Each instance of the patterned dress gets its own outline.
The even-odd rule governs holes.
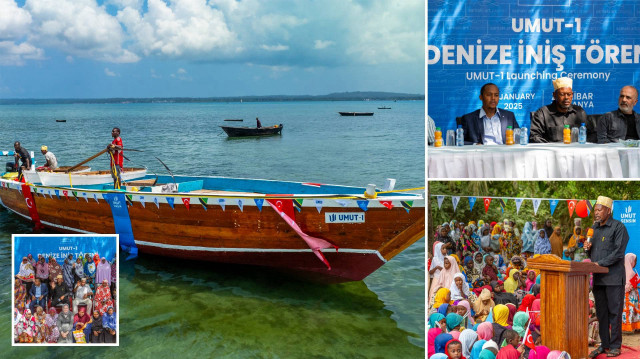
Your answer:
[[[625,304],[622,316],[622,332],[633,332],[640,329],[640,304],[638,288],[636,287],[625,293]]]

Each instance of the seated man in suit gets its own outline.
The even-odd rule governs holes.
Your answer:
[[[564,76],[553,81],[554,91],[553,95],[554,101],[550,104],[542,107],[535,112],[531,121],[531,142],[543,143],[558,142],[562,142],[564,126],[568,125],[571,127],[580,127],[582,123],[587,123],[587,114],[580,106],[572,105],[573,94],[572,87],[573,80]]]
[[[496,84],[488,83],[481,87],[479,99],[482,101],[482,108],[473,112],[464,115],[461,120],[464,131],[465,139],[465,144],[506,144],[506,132],[507,126],[512,126],[513,129],[519,128],[514,113],[506,110],[497,108],[499,101],[499,90]],[[516,144],[519,139],[515,139]]]
[[[597,133],[598,143],[604,143],[617,142],[618,139],[632,139],[636,140],[640,139],[640,114],[636,113],[632,108],[638,103],[638,90],[632,86],[625,86],[621,89],[618,103],[619,107],[618,110],[606,113],[597,123]]]
[[[43,308],[46,308],[45,304],[46,304],[48,292],[48,288],[47,285],[41,282],[40,278],[35,278],[34,284],[31,288],[29,294],[31,298],[31,302],[30,306],[32,311],[34,311],[37,304]]]

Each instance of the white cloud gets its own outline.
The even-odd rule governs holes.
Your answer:
[[[65,57],[65,59],[67,63],[74,63],[75,61],[73,57],[69,55]]]
[[[26,11],[18,6],[13,0],[0,0],[0,40],[13,40],[18,39],[26,35],[29,30],[29,26],[32,22],[31,15]]]
[[[335,42],[331,41],[319,40],[315,40],[314,45],[314,49],[321,50],[319,49],[324,49],[335,44]]]
[[[114,77],[119,76],[116,73],[112,71],[107,68],[105,68],[104,71],[105,75],[112,77]]]
[[[187,70],[186,70],[183,68],[179,68],[176,72],[176,73],[171,74],[170,77],[175,78],[179,80],[186,81],[191,81],[192,79],[191,77],[187,75]]]
[[[117,19],[107,13],[104,7],[99,5],[93,0],[26,0],[24,8],[31,13],[32,21],[30,40],[35,43],[57,48],[73,56],[90,58],[102,61],[119,63],[134,62],[138,61],[139,57],[130,51],[122,47],[125,36]]]
[[[44,50],[37,48],[32,45],[25,42],[18,44],[11,41],[0,41],[0,65],[10,65],[21,66],[25,64],[26,60],[40,60],[44,58]]]
[[[177,71],[178,74],[186,74],[187,72],[185,69],[181,68],[180,67]]]
[[[289,46],[279,44],[277,45],[263,45],[265,44],[261,45],[261,48],[267,51],[284,51],[289,50]]]

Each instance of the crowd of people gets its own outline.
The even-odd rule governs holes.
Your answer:
[[[43,255],[39,255],[37,260],[30,254],[22,258],[18,272],[15,276],[14,295],[14,342],[22,343],[115,343],[116,333],[116,261],[110,262],[96,253],[78,256],[75,260],[70,253],[61,265],[52,255],[47,260]]]
[[[554,254],[566,260],[590,261],[587,254],[590,244],[585,247],[587,228],[583,227],[580,219],[576,219],[572,228],[554,227],[552,219],[546,220],[540,229],[535,221],[529,221],[519,228],[514,221],[506,219],[500,222],[486,223],[482,220],[463,223],[453,220],[438,226],[433,234],[434,241],[429,256],[428,358],[474,359],[515,358],[545,359],[570,358],[561,348],[548,348],[541,345],[540,299],[541,279],[539,271],[527,267],[527,260],[542,254]],[[640,309],[638,287],[639,277],[635,272],[636,254],[629,253],[624,257],[625,277],[625,296],[621,330],[629,332],[640,330]],[[590,284],[589,305],[589,344],[596,346],[601,342],[593,288],[593,275]],[[609,352],[609,337],[607,332],[605,347],[599,351],[619,355],[619,350]],[[524,345],[525,340],[530,334],[532,343]]]

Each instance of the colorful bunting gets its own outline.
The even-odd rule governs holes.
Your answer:
[[[598,201],[596,200],[587,200],[587,204],[589,212],[592,212],[596,202]]]
[[[237,199],[237,204],[241,211],[243,211],[243,200],[241,199]]]
[[[452,202],[454,210],[454,212],[456,211],[458,203],[459,203],[460,197],[458,196],[452,196]]]
[[[99,201],[97,196],[98,195],[94,193],[94,198],[97,203],[99,203]]]
[[[348,205],[348,201],[344,200],[336,200],[334,201],[340,205],[340,206],[345,207]]]
[[[392,203],[392,201],[384,201],[380,200],[379,202],[384,206],[389,209],[392,209],[394,207]]]
[[[175,197],[174,199],[174,197],[166,197],[166,200],[173,210],[174,208],[175,210],[174,206]]]
[[[261,212],[264,203],[264,199],[260,198],[255,198],[254,201],[260,212]]]
[[[224,198],[220,198],[218,201],[219,204],[222,208],[224,212],[225,210],[225,200]]]
[[[181,199],[187,210],[190,210],[190,198],[188,197],[182,197]]]
[[[153,197],[153,201],[156,205],[159,210],[159,201],[158,197]]]
[[[506,200],[502,198],[499,198],[498,202],[499,202],[501,209],[501,210],[503,214],[506,206]]]
[[[86,192],[82,192],[82,195],[88,204],[88,194]]]
[[[368,207],[369,200],[358,200],[357,203],[360,208],[364,211],[367,211]]]
[[[559,201],[554,199],[553,199],[549,201],[550,206],[550,210],[552,216],[554,212]]]
[[[437,198],[438,209],[442,209],[441,208],[444,198],[444,196],[440,195],[438,195]]]
[[[68,192],[67,190],[63,190],[63,194],[68,201]]]
[[[533,199],[532,199],[534,211],[534,215],[537,215],[537,212],[539,207],[541,203],[541,199],[535,198]]]
[[[125,195],[125,199],[127,203],[127,205],[133,206],[133,196],[131,195]]]
[[[521,206],[524,200],[525,199],[520,198],[519,198],[515,199],[515,200],[517,212],[516,212],[518,215]]]
[[[413,201],[401,201],[402,206],[404,207],[407,212],[408,214],[413,205]]]
[[[294,207],[299,211],[297,212],[301,212],[302,208],[303,199],[294,199],[293,202]]]
[[[321,212],[323,205],[323,200],[316,199],[315,202],[315,203],[318,213],[322,213]]]
[[[570,216],[570,218],[571,218],[575,209],[577,202],[576,200],[568,200],[567,202],[568,204],[568,208]]]
[[[51,199],[53,199],[53,196],[51,191],[49,188],[48,193]]]
[[[470,209],[472,212],[475,203],[477,199],[476,197],[468,197],[469,205],[470,205]]]
[[[208,198],[204,197],[203,198],[199,198],[199,202],[200,202],[202,206],[205,211],[207,210],[207,206]]]
[[[491,202],[492,198],[483,198],[485,210],[485,213],[487,213]]]
[[[143,208],[147,208],[145,206],[145,196],[139,196],[139,199],[141,204]]]
[[[78,194],[78,192],[76,191],[72,191],[72,194],[76,200],[77,201],[79,201]]]

